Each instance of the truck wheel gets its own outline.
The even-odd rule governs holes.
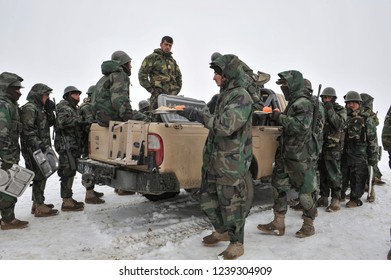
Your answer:
[[[175,197],[180,193],[178,192],[166,192],[158,195],[150,194],[144,194],[142,195],[148,199],[148,200],[153,201],[158,201],[167,199]]]
[[[248,174],[245,179],[245,183],[247,187],[247,193],[246,210],[246,218],[250,212],[250,210],[252,206],[254,198],[254,182],[250,172],[248,172]]]

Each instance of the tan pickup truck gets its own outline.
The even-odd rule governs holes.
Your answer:
[[[139,121],[111,122],[108,128],[93,124],[90,131],[89,158],[78,161],[78,169],[82,174],[83,185],[87,187],[96,184],[107,185],[115,188],[138,192],[153,201],[174,197],[183,189],[190,191],[200,188],[203,150],[208,131],[201,123],[191,122],[175,113],[161,113],[162,122],[143,122]],[[254,114],[253,137],[253,157],[251,167],[251,174],[254,181],[271,175],[277,143],[276,139],[281,132],[281,127],[271,125],[267,115],[259,114]],[[206,106],[204,101],[178,96],[160,95],[158,101],[160,106],[172,107],[176,105],[183,105],[201,108]],[[263,89],[264,100],[266,105],[284,110],[286,103],[283,96],[267,89]]]

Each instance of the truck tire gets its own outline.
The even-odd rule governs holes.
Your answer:
[[[148,199],[148,200],[153,201],[158,201],[167,199],[175,197],[180,193],[178,192],[166,192],[158,195],[150,194],[144,194],[142,195]]]

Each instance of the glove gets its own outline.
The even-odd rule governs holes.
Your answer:
[[[256,103],[254,103],[253,106],[254,110],[257,111],[262,111],[264,107],[264,105],[260,102]]]
[[[333,108],[333,106],[332,102],[328,102],[324,103],[324,106],[326,110],[329,110]]]
[[[369,159],[368,160],[368,165],[373,167],[374,166],[375,166],[377,162],[375,160]]]
[[[186,118],[191,121],[196,121],[200,123],[204,124],[203,116],[201,112],[194,108],[190,107],[186,107],[183,111],[178,111],[177,114]]]
[[[13,165],[13,163],[2,162],[1,165],[1,169],[6,171],[12,167]]]
[[[277,111],[273,111],[270,117],[273,121],[278,121],[279,117],[281,114],[281,112]]]
[[[44,107],[45,110],[51,112],[49,111],[54,111],[55,109],[55,105],[54,101],[53,101],[49,99],[48,99],[45,104]]]
[[[39,150],[40,149],[44,154],[46,151],[46,147],[44,143],[42,141],[41,143],[36,145],[35,151]]]

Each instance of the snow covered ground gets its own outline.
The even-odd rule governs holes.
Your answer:
[[[30,214],[31,206],[31,188],[27,189],[16,205],[16,218],[29,221],[29,228],[21,230],[0,231],[0,274],[5,275],[7,271],[20,263],[4,261],[7,260],[64,260],[50,264],[61,266],[66,264],[65,260],[126,260],[126,264],[136,263],[140,260],[150,264],[162,263],[173,264],[173,260],[191,261],[200,260],[209,265],[217,261],[217,255],[225,249],[228,244],[220,244],[216,247],[208,248],[201,245],[202,237],[210,233],[212,229],[208,221],[200,211],[198,202],[188,192],[181,192],[177,198],[153,203],[140,195],[126,196],[119,196],[108,186],[97,186],[96,190],[104,192],[106,203],[99,205],[86,205],[84,212],[61,212],[57,216],[46,218],[36,218]],[[323,207],[319,209],[319,215],[315,221],[316,235],[300,240],[294,234],[302,225],[301,213],[289,210],[286,217],[286,234],[281,237],[264,235],[255,227],[260,223],[267,223],[273,218],[271,190],[269,185],[256,190],[255,204],[246,222],[245,233],[245,254],[236,262],[247,265],[254,264],[253,260],[323,260],[365,260],[370,261],[379,260],[374,263],[391,272],[384,263],[390,246],[390,237],[391,217],[390,213],[391,195],[391,172],[388,166],[388,154],[384,153],[380,166],[386,185],[376,186],[376,200],[373,204],[366,202],[366,193],[363,197],[364,206],[350,210],[344,206],[337,213],[326,213]],[[61,206],[58,177],[55,173],[49,179],[46,191],[46,202],[54,204],[58,210]],[[80,182],[81,175],[78,173],[74,186],[74,198],[80,201],[84,200],[85,191]],[[35,266],[35,263],[23,262],[27,266]],[[349,262],[341,264],[337,261],[337,265],[348,266]]]

